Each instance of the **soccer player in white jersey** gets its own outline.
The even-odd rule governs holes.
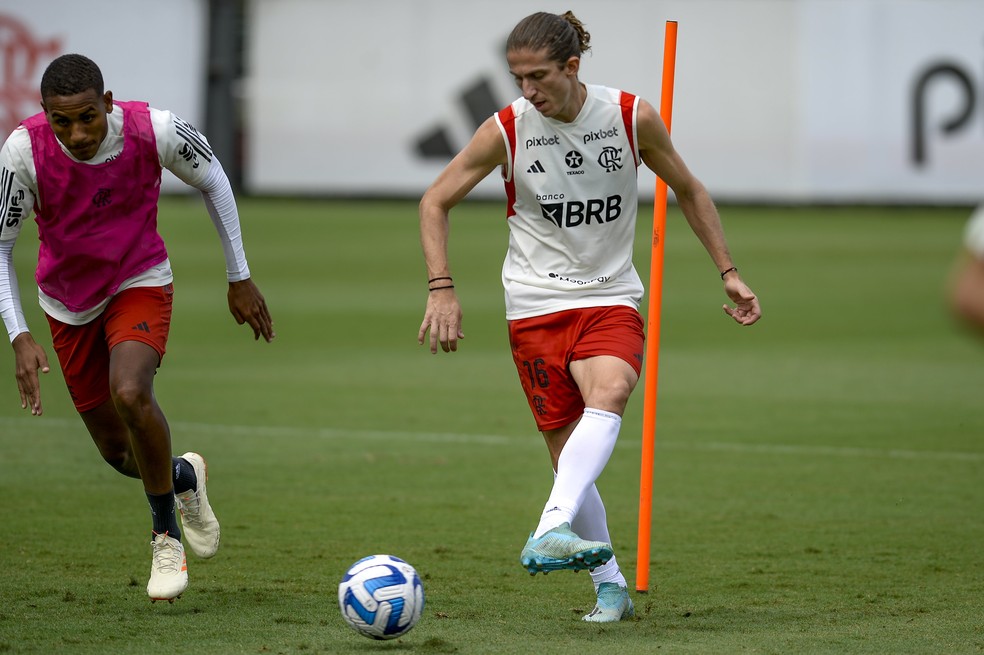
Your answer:
[[[948,300],[954,315],[965,325],[979,334],[984,336],[984,205],[979,205],[966,224],[963,237],[963,245],[955,263],[953,272],[951,276]]]
[[[70,54],[56,58],[44,71],[40,87],[42,112],[21,122],[0,150],[0,312],[14,351],[16,380],[23,407],[39,417],[42,413],[39,373],[50,371],[46,352],[30,333],[21,305],[12,254],[16,239],[33,210],[41,239],[37,269],[38,295],[52,334],[52,343],[76,408],[104,460],[124,475],[141,479],[152,514],[152,567],[147,592],[151,599],[172,601],[187,588],[188,578],[182,535],[198,557],[213,557],[219,545],[220,527],[206,495],[206,461],[194,451],[173,458],[168,423],[154,396],[153,381],[164,354],[169,330],[173,295],[172,274],[166,250],[156,228],[161,172],[165,167],[186,183],[200,190],[220,238],[226,260],[229,308],[238,323],[249,323],[256,339],[272,340],[275,336],[266,302],[251,278],[243,247],[237,207],[228,179],[204,136],[172,113],[147,107],[146,103],[114,101],[97,65],[85,56]],[[179,529],[175,508],[182,514]]]
[[[712,259],[732,305],[724,304],[723,311],[741,325],[753,325],[762,315],[758,299],[740,277],[726,243],[719,215],[708,193],[674,149],[664,124],[651,104],[623,91],[580,83],[578,76],[581,56],[589,47],[589,35],[571,11],[561,15],[540,12],[523,19],[508,36],[506,60],[522,96],[487,120],[429,188],[420,201],[421,241],[428,274],[429,294],[417,341],[429,340],[430,350],[456,351],[463,334],[462,315],[448,259],[449,212],[480,181],[500,166],[506,189],[509,244],[502,271],[510,343],[519,375],[538,427],[545,439],[556,477],[540,519],[520,554],[520,562],[530,573],[589,568],[598,600],[584,621],[613,622],[633,615],[633,606],[611,546],[605,508],[595,483],[613,452],[625,406],[641,372],[644,335],[639,309],[644,289],[631,261],[637,204],[637,166],[644,163],[672,188],[683,214]]]

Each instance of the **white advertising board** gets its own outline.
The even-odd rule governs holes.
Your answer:
[[[665,21],[679,21],[673,129],[673,139],[689,165],[719,200],[791,202],[922,202],[969,205],[984,197],[984,3],[977,0],[649,0],[546,0],[535,8],[559,13],[572,8],[591,32],[593,49],[582,61],[582,80],[625,88],[658,106]],[[485,118],[518,95],[506,69],[502,48],[512,26],[534,8],[522,1],[391,0],[247,0],[247,77],[242,87],[245,189],[265,194],[418,196]],[[45,63],[62,52],[81,52],[97,60],[117,98],[147,100],[200,126],[204,121],[206,3],[199,0],[92,2],[0,0],[0,131],[8,132],[20,119],[38,110],[37,88]],[[494,174],[477,188],[476,197],[502,197],[501,184]],[[639,183],[646,197],[656,178],[643,168]]]
[[[143,100],[160,109],[168,109],[193,124],[200,125],[204,120],[203,91],[207,3],[196,0],[171,0],[164,2],[153,0],[90,0],[82,3],[70,0],[0,0],[0,130],[5,138],[21,120],[40,111],[40,79],[48,62],[62,54],[79,52],[99,64],[106,87],[118,100]],[[165,188],[179,189],[185,187],[168,173],[164,180]]]
[[[592,35],[593,51],[583,59],[581,79],[637,92],[658,107],[665,21],[678,20],[679,32],[672,132],[678,150],[716,197],[727,200],[970,203],[984,195],[984,3],[977,0],[666,0],[659,2],[624,0],[547,0],[534,7],[523,1],[467,2],[452,0],[252,0],[249,5],[246,183],[251,191],[263,193],[418,195],[483,119],[518,95],[504,63],[503,45],[513,25],[533,10],[575,11]],[[481,184],[475,195],[502,196],[495,174]],[[642,170],[641,189],[651,189],[655,178]]]

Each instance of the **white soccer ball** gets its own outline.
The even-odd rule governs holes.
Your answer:
[[[393,556],[381,554],[366,557],[355,562],[346,573],[339,585],[338,594],[340,610],[347,624],[362,635],[379,640],[392,639],[404,635],[414,627],[421,617],[424,605],[424,592],[421,580],[413,566],[401,559]]]

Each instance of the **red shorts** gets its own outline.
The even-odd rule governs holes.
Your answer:
[[[165,352],[172,312],[173,284],[160,287],[130,287],[112,298],[103,312],[89,323],[82,325],[67,325],[48,316],[54,350],[58,357],[67,387],[77,410],[81,413],[96,408],[110,399],[109,378],[109,352],[118,344],[125,341],[140,341],[154,348],[162,359]]]
[[[556,429],[568,424],[580,417],[585,407],[581,393],[569,370],[569,362],[601,355],[610,355],[622,359],[632,365],[637,374],[641,373],[644,349],[643,321],[638,311],[631,307],[618,305],[563,311],[532,318],[515,320],[508,323],[509,337],[513,356],[523,388],[540,431]]]

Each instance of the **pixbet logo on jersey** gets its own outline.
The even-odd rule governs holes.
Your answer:
[[[605,139],[618,136],[619,132],[617,127],[613,127],[606,130],[604,129],[587,133],[583,137],[583,143],[585,144],[597,140]]]
[[[559,144],[559,136],[555,134],[551,136],[537,137],[526,140],[526,150],[535,147],[550,146]]]
[[[585,202],[577,201],[570,201],[559,203],[540,204],[542,216],[556,225],[560,228],[571,228],[581,225],[590,225],[593,221],[599,225],[617,220],[621,215],[621,203],[622,199],[620,195],[615,195],[602,199],[589,199]]]

